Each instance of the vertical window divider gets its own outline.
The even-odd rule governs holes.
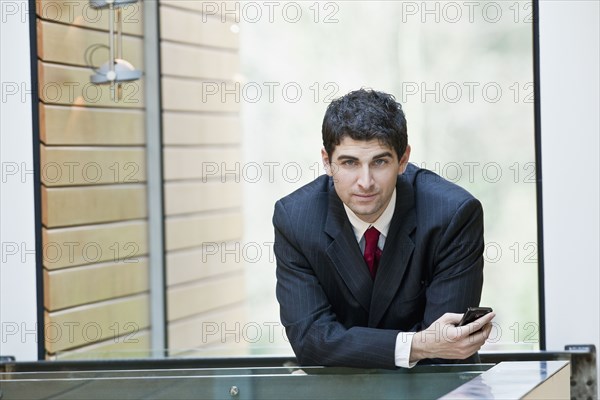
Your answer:
[[[158,1],[147,1],[143,3],[144,17],[144,73],[146,114],[145,112],[147,190],[148,218],[149,272],[151,337],[151,357],[156,358],[162,358],[166,356],[167,331],[166,326],[166,304],[164,214],[164,205],[162,149],[161,87],[160,80],[160,41],[159,6]]]

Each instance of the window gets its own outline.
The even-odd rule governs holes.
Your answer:
[[[241,92],[244,140],[244,243],[249,250],[244,257],[249,295],[249,321],[261,327],[262,335],[250,345],[251,353],[292,353],[282,333],[275,294],[275,265],[270,244],[274,238],[271,220],[274,202],[324,172],[320,159],[320,128],[325,109],[331,99],[360,87],[368,87],[392,93],[403,105],[407,117],[412,162],[435,172],[467,189],[482,202],[485,214],[485,277],[482,304],[497,310],[496,328],[484,350],[527,350],[539,348],[537,261],[537,231],[534,140],[532,6],[531,2],[358,2],[283,2],[269,11],[261,2],[240,9],[241,54],[243,77]]]

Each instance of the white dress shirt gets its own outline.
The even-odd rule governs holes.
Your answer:
[[[345,210],[353,229],[357,241],[361,251],[364,255],[365,243],[364,232],[373,225],[380,233],[378,244],[378,248],[383,251],[386,238],[388,234],[391,221],[394,213],[396,200],[396,190],[394,189],[389,203],[380,217],[373,223],[369,223],[362,220],[348,207],[344,204]],[[410,363],[409,359],[414,332],[401,332],[397,335],[395,350],[395,365],[399,367],[410,368],[416,365],[416,362]]]

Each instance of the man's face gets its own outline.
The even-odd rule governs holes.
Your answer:
[[[334,185],[336,192],[345,205],[349,207],[361,220],[372,223],[382,214],[389,202],[395,187],[398,175],[404,172],[410,153],[409,145],[400,160],[394,149],[382,144],[377,140],[361,141],[354,140],[348,137],[344,137],[334,150],[330,160],[325,150],[322,148],[322,158],[328,174],[334,178]]]

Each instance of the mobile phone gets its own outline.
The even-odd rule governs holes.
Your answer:
[[[457,326],[462,326],[468,324],[472,322],[493,311],[491,307],[469,307],[463,316],[461,320]]]

